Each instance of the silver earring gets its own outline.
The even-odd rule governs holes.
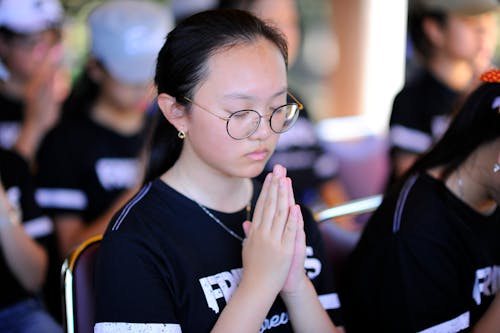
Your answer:
[[[500,171],[500,165],[499,163],[495,163],[493,168],[493,172],[496,173]]]
[[[184,139],[185,137],[186,136],[184,131],[183,130],[179,130],[178,135],[178,136],[180,139]]]

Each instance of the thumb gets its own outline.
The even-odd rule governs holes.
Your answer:
[[[242,226],[245,234],[245,237],[248,237],[248,235],[252,226],[252,223],[249,221],[245,221]]]

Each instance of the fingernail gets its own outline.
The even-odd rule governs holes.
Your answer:
[[[282,173],[282,169],[280,165],[275,165],[273,169],[273,171],[274,175],[278,177],[281,176]]]
[[[268,173],[265,178],[264,182],[269,182],[271,177],[272,177],[272,174],[270,173]]]
[[[285,178],[281,178],[280,181],[279,185],[281,186],[279,187],[285,187],[287,186],[287,182]]]
[[[304,218],[302,217],[302,213],[300,207],[301,206],[297,204],[295,205],[297,212],[299,220],[300,219]]]

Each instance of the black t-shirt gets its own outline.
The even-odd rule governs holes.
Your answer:
[[[79,215],[87,222],[91,222],[107,210],[124,190],[131,188],[140,181],[139,164],[138,158],[145,139],[145,128],[135,135],[125,136],[98,124],[86,115],[82,114],[74,117],[67,117],[48,134],[42,143],[37,158],[38,165],[37,178],[37,200],[41,207],[52,215],[67,213]]]
[[[436,140],[440,138],[447,128],[450,120],[450,114],[453,112],[460,100],[461,95],[447,86],[436,78],[426,70],[422,70],[409,82],[405,86],[395,97],[389,123],[390,131],[390,145],[392,150],[397,149],[413,153],[420,154],[424,153]]]
[[[410,178],[401,192],[401,196],[389,194],[368,223],[359,243],[349,259],[345,284],[341,296],[348,332],[418,332],[429,329],[424,332],[468,332],[485,312],[500,287],[500,208],[490,216],[483,216],[465,204],[450,192],[443,183],[425,174]],[[400,199],[400,205],[395,204]]]
[[[46,248],[53,245],[53,226],[51,220],[42,215],[40,208],[36,204],[34,196],[34,186],[27,163],[19,156],[13,152],[0,148],[0,176],[10,203],[20,208],[22,213],[22,221],[25,232],[40,244]],[[24,289],[7,264],[5,256],[0,247],[0,272],[2,283],[0,283],[0,309],[8,307],[8,306],[33,296],[32,293]]]
[[[23,114],[24,110],[24,104],[20,101],[16,99],[12,98],[0,93],[0,147],[9,149],[13,146],[18,136],[24,116]]]
[[[179,193],[160,180],[155,180],[144,187],[115,217],[110,224],[102,242],[96,268],[96,332],[121,332],[127,329],[136,331],[156,328],[158,332],[207,332],[211,330],[228,300],[239,284],[242,272],[241,242],[217,224],[193,201]],[[325,308],[336,323],[341,325],[339,315],[340,307],[329,265],[325,257],[319,232],[311,215],[305,215],[305,226],[308,250],[305,267]],[[292,332],[284,303],[278,298],[273,305],[264,324],[262,332]],[[242,223],[246,218],[246,210],[230,214],[211,210],[213,214],[232,230],[243,237]]]

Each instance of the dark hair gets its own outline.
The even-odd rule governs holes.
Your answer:
[[[249,10],[251,7],[255,2],[255,0],[219,0],[218,3],[218,8],[221,9],[227,9],[234,8],[244,10]]]
[[[444,135],[429,152],[422,156],[410,169],[403,178],[407,178],[414,173],[423,171],[438,166],[445,166],[440,178],[445,179],[458,167],[479,147],[500,137],[500,119],[499,106],[494,104],[500,96],[500,83],[484,83],[470,94],[454,118],[448,129]]]
[[[221,9],[202,12],[189,17],[180,22],[168,35],[166,40],[158,55],[155,78],[158,94],[165,93],[176,98],[176,102],[185,106],[188,104],[182,97],[192,98],[195,88],[207,77],[207,60],[218,51],[238,45],[252,43],[260,38],[264,38],[272,42],[279,50],[283,57],[285,63],[287,66],[287,47],[285,39],[281,33],[253,15],[244,11],[233,9]],[[179,157],[182,147],[182,140],[177,137],[177,130],[163,116],[161,112],[157,112],[156,124],[150,145],[149,160],[146,171],[145,182],[149,181],[159,176],[171,167]]]
[[[446,13],[439,11],[429,11],[415,5],[415,8],[410,8],[408,16],[408,32],[412,43],[421,61],[425,62],[435,54],[435,47],[426,34],[423,27],[424,21],[429,19],[435,21],[440,27],[444,28],[447,24],[448,16]]]
[[[7,41],[8,41],[14,38],[22,36],[22,35],[19,34],[10,29],[3,26],[0,26],[0,37]]]
[[[5,26],[0,26],[0,37],[8,41],[14,38],[24,38],[28,37],[33,34],[29,33],[21,33],[13,30]],[[56,25],[47,27],[44,31],[51,31],[56,34],[57,37],[60,38],[62,33],[61,28],[62,27],[58,24]]]

